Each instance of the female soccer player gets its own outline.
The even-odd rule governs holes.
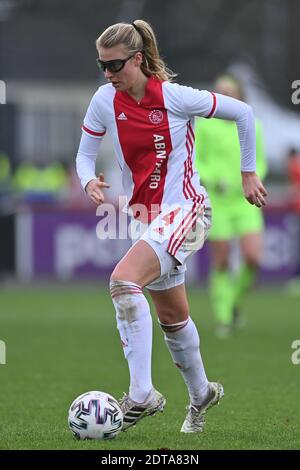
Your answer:
[[[152,323],[148,302],[143,294],[143,288],[147,287],[152,297],[168,348],[186,383],[190,399],[190,405],[181,432],[202,432],[205,422],[204,413],[223,396],[223,385],[207,380],[199,348],[199,335],[190,314],[184,283],[185,261],[203,245],[210,223],[210,205],[204,188],[200,185],[198,175],[193,169],[194,149],[194,116],[215,117],[236,121],[240,137],[242,181],[245,195],[249,202],[260,207],[265,204],[266,192],[255,172],[255,133],[253,113],[248,105],[228,97],[171,83],[175,76],[160,57],[154,32],[149,24],[141,19],[131,24],[119,23],[108,27],[95,42],[99,55],[98,63],[109,83],[100,87],[92,98],[83,123],[83,132],[77,157],[77,169],[82,185],[90,199],[98,205],[104,202],[103,188],[109,187],[103,176],[95,177],[95,162],[100,141],[106,132],[110,133],[122,172],[124,190],[128,198],[128,212],[136,222],[141,224],[145,231],[116,266],[110,278],[110,290],[116,312],[117,324],[130,372],[130,391],[121,401],[124,418],[124,431],[142,418],[163,410],[166,400],[152,385],[151,371]]]
[[[213,312],[217,321],[216,334],[222,338],[228,337],[241,319],[238,315],[243,300],[254,281],[262,256],[262,241],[263,219],[262,212],[256,207],[249,205],[243,196],[240,182],[241,178],[239,169],[240,151],[237,129],[235,123],[216,119],[211,120],[197,119],[195,129],[195,147],[196,153],[195,164],[197,169],[201,169],[201,179],[208,192],[212,207],[213,219],[213,225],[209,235],[212,258],[212,267],[210,277],[210,290]],[[245,100],[242,84],[233,76],[228,74],[218,78],[215,87],[216,92],[241,100]],[[267,170],[260,122],[256,121],[256,143],[257,173],[262,180]],[[234,239],[238,239],[242,261],[240,268],[234,276],[230,273],[230,242]]]

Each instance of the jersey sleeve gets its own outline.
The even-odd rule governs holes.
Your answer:
[[[216,107],[216,95],[206,90],[200,90],[185,86],[180,86],[183,105],[183,108],[186,114],[190,117],[198,116],[201,117],[209,118],[213,117]]]
[[[106,132],[106,129],[101,118],[101,96],[98,90],[93,97],[87,110],[82,126],[82,134],[76,159],[76,165],[77,173],[80,179],[82,187],[85,189],[89,181],[96,178],[95,171],[96,161],[101,141]]]
[[[76,159],[76,167],[77,173],[82,185],[83,189],[85,189],[88,182],[96,178],[95,171],[96,161],[99,149],[100,143],[99,138],[92,136],[87,133],[83,132],[80,143]]]
[[[106,132],[105,126],[101,117],[101,95],[99,89],[94,95],[90,103],[85,116],[82,126],[82,131],[87,134],[96,138],[102,138]]]

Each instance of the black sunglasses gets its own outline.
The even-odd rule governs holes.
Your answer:
[[[107,61],[103,61],[97,57],[96,61],[98,66],[101,70],[105,72],[106,69],[112,73],[116,73],[121,71],[124,67],[127,61],[135,55],[136,54],[134,54],[125,59],[118,59]]]

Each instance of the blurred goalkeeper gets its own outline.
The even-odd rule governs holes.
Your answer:
[[[241,308],[245,295],[253,283],[262,257],[262,233],[264,224],[262,212],[256,207],[247,203],[241,189],[240,158],[240,147],[237,127],[234,122],[216,119],[209,120],[200,119],[196,120],[196,167],[201,175],[201,179],[207,190],[211,201],[213,222],[209,236],[212,259],[212,266],[210,276],[210,290],[212,306],[217,323],[216,334],[220,337],[226,337],[230,335],[234,327],[241,326],[245,319],[241,314]],[[230,96],[239,100],[245,101],[244,91],[239,80],[230,75],[223,75],[216,81],[215,92]],[[260,178],[264,178],[267,170],[263,143],[261,124],[256,120],[256,151],[257,173]],[[234,276],[230,271],[231,241],[238,238],[241,257],[241,264]]]

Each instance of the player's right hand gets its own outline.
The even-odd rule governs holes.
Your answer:
[[[87,194],[92,201],[97,205],[101,205],[104,201],[105,200],[104,195],[102,191],[103,188],[109,188],[110,186],[109,184],[104,181],[104,174],[100,173],[97,179],[92,179],[94,180],[89,181],[85,188]]]

